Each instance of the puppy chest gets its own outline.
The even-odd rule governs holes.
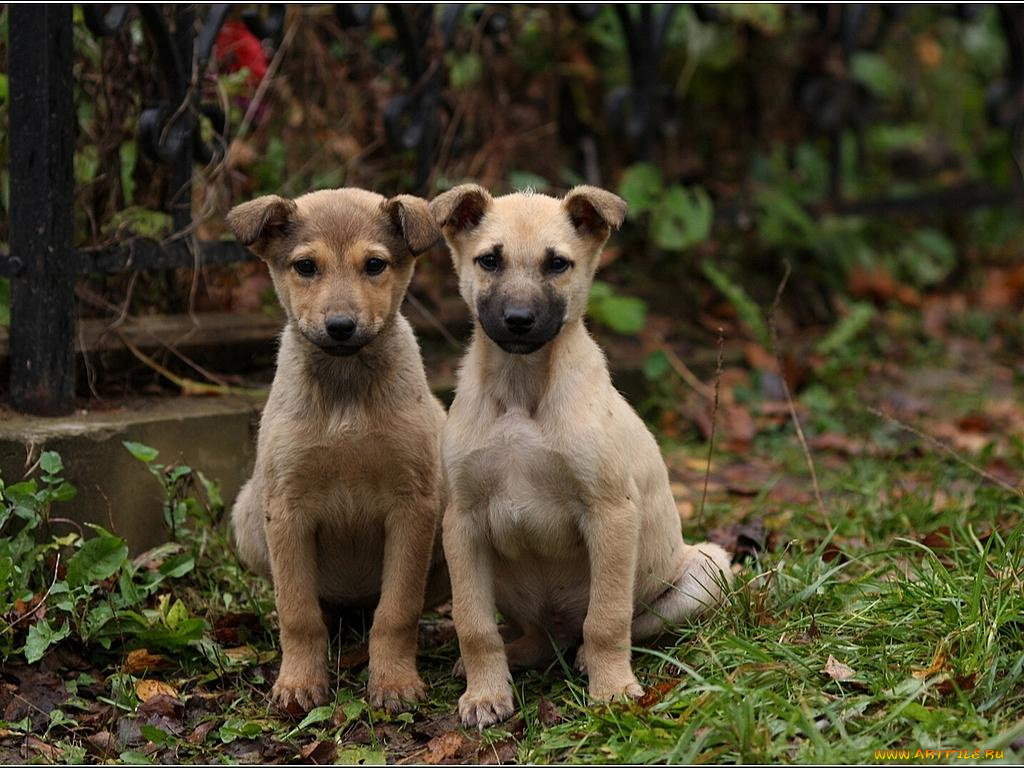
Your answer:
[[[467,509],[477,518],[494,547],[502,556],[513,560],[528,557],[555,558],[580,544],[580,522],[584,513],[580,489],[563,457],[556,452],[536,447],[526,450],[517,450],[509,446],[502,446],[475,453],[456,475],[460,496]]]

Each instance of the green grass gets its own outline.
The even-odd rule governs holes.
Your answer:
[[[365,703],[366,668],[351,651],[365,641],[365,623],[345,630],[332,646],[330,663],[337,671],[336,700],[299,723],[282,717],[270,706],[269,693],[279,660],[272,594],[267,584],[245,572],[229,551],[216,490],[196,474],[157,465],[141,446],[132,446],[165,488],[165,511],[184,539],[157,584],[144,566],[123,561],[120,592],[110,579],[77,586],[82,596],[70,620],[76,631],[110,609],[145,616],[119,635],[105,629],[109,650],[72,632],[40,664],[26,667],[21,655],[24,627],[4,630],[5,673],[16,678],[39,669],[67,664],[58,653],[79,654],[89,668],[60,671],[68,697],[49,708],[0,723],[0,759],[153,761],[282,762],[309,758],[358,763],[442,757],[465,762],[500,759],[542,763],[871,763],[895,749],[917,762],[958,762],[991,749],[1010,762],[1024,757],[1024,498],[985,480],[962,462],[864,410],[880,394],[877,378],[857,361],[873,357],[870,340],[821,367],[801,404],[809,439],[829,431],[865,440],[873,449],[869,456],[813,450],[826,506],[826,521],[810,499],[807,465],[788,421],[762,427],[748,452],[714,454],[707,509],[683,521],[687,540],[703,539],[711,529],[762,518],[769,543],[740,566],[729,603],[713,615],[634,650],[634,668],[649,694],[639,702],[592,705],[586,698],[586,683],[563,658],[544,670],[515,674],[518,713],[510,722],[481,734],[461,730],[453,714],[464,684],[449,674],[458,653],[448,617],[429,613],[423,621],[421,667],[431,697],[411,713],[393,717]],[[925,429],[986,407],[989,370],[972,368],[974,390],[932,397],[916,426]],[[663,446],[673,476],[698,504],[707,444],[687,433]],[[1022,440],[996,422],[988,446],[961,457],[983,467],[998,459],[1020,476],[1024,465]],[[138,682],[152,678],[172,685],[183,706],[163,718],[140,702]],[[724,474],[754,462],[770,467],[770,481],[754,496],[730,493]],[[52,578],[51,546],[21,555],[20,567],[37,570],[17,598],[42,593]],[[145,672],[122,670],[129,649],[146,646],[151,638],[170,665]],[[51,457],[41,509],[67,495]],[[102,730],[116,735],[116,749],[104,756],[93,743]],[[830,657],[854,671],[848,679],[834,679],[824,671]],[[938,349],[920,355],[922,366],[954,366]],[[111,541],[99,576],[109,574],[121,557]],[[124,578],[149,586],[131,602]],[[911,372],[892,386],[924,387]],[[56,605],[47,616],[56,630],[60,614]],[[63,545],[83,550],[72,536]]]

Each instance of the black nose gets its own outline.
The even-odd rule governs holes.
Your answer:
[[[513,308],[505,311],[504,316],[504,322],[509,331],[517,335],[524,335],[530,331],[534,324],[535,320],[535,316],[530,310],[521,308]]]
[[[353,334],[357,325],[355,321],[350,316],[337,315],[326,318],[326,329],[329,336],[336,341],[347,341]]]

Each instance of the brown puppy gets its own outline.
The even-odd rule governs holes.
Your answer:
[[[729,556],[716,544],[685,545],[665,466],[653,436],[612,384],[604,355],[583,326],[588,294],[601,250],[611,230],[624,219],[626,204],[614,194],[592,187],[577,187],[562,199],[522,192],[494,199],[478,185],[462,185],[437,197],[430,205],[452,251],[461,291],[475,321],[473,340],[459,374],[457,392],[444,429],[443,456],[449,499],[443,519],[443,542],[452,584],[453,614],[468,686],[458,705],[463,723],[482,727],[508,717],[513,709],[509,667],[543,665],[553,658],[553,645],[567,650],[583,639],[576,662],[589,673],[589,694],[596,699],[643,694],[630,666],[630,640],[644,638],[723,599],[723,588],[731,579]],[[505,646],[494,618],[496,607],[519,635]]]
[[[241,491],[231,514],[237,547],[242,558],[254,571],[273,579],[281,635],[282,663],[272,696],[283,707],[308,709],[328,700],[327,639],[319,602],[349,607],[376,606],[370,637],[368,694],[371,704],[398,711],[426,693],[416,668],[417,630],[442,502],[439,438],[446,414],[429,389],[417,343],[399,308],[412,275],[415,257],[441,237],[424,200],[404,195],[389,199],[356,188],[314,192],[293,200],[270,195],[236,206],[226,219],[237,238],[267,262],[286,316],[273,385],[262,417],[254,474]]]

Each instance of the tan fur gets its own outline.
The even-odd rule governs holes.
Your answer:
[[[292,201],[269,195],[234,208],[226,219],[238,237],[266,261],[288,320],[281,341],[276,374],[262,418],[254,474],[241,491],[231,514],[238,553],[253,570],[273,580],[281,635],[282,665],[272,696],[282,707],[307,709],[328,701],[330,684],[326,666],[327,636],[319,602],[342,606],[376,606],[370,637],[368,694],[371,704],[399,711],[426,692],[416,668],[417,631],[442,503],[439,437],[446,414],[428,386],[416,339],[399,308],[413,271],[414,256],[440,237],[424,201],[407,195],[390,200],[356,188],[311,193]],[[357,353],[334,357],[324,350],[326,317],[341,312],[356,318],[368,341]],[[300,277],[291,266],[304,257],[317,263],[316,278]],[[390,264],[382,274],[370,277],[363,269],[369,257],[383,258]]]
[[[722,587],[731,579],[728,554],[714,544],[685,545],[666,469],[654,437],[612,384],[604,355],[583,326],[587,298],[601,247],[625,214],[625,203],[607,191],[579,186],[561,201],[544,195],[519,193],[494,199],[480,188],[469,184],[441,195],[430,205],[452,251],[462,293],[475,319],[474,337],[459,374],[456,396],[444,429],[443,452],[449,499],[443,519],[443,541],[453,589],[453,613],[468,688],[458,703],[463,723],[482,727],[508,717],[513,709],[509,667],[545,664],[553,657],[552,644],[566,650],[583,639],[577,661],[589,674],[589,694],[597,699],[642,693],[630,666],[630,644],[724,599]],[[477,309],[496,295],[513,303],[535,301],[538,294],[564,306],[562,329],[544,347],[528,354],[508,354],[484,331]],[[569,256],[574,264],[564,275],[545,274],[543,264],[551,250]],[[502,244],[503,269],[487,273],[473,260]],[[496,608],[520,635],[504,646],[495,620]]]

